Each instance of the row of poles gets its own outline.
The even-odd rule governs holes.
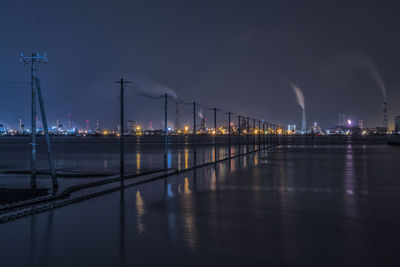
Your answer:
[[[253,152],[255,149],[255,137],[258,136],[258,148],[261,148],[261,136],[263,136],[263,148],[266,148],[266,143],[271,144],[280,144],[286,140],[286,135],[282,134],[277,134],[279,130],[282,133],[286,133],[286,129],[278,125],[269,123],[259,120],[253,119]],[[114,83],[120,84],[120,101],[121,99],[120,108],[121,106],[120,115],[120,122],[121,128],[120,137],[120,174],[123,179],[125,172],[125,162],[124,147],[125,143],[124,130],[124,85],[132,83],[131,81],[128,81],[122,78]],[[167,93],[162,96],[164,100],[164,170],[168,169],[168,98],[170,97]],[[241,155],[241,133],[245,131],[241,127],[241,122],[246,121],[246,152],[249,152],[250,124],[250,117],[238,116],[238,155]],[[196,130],[197,108],[198,104],[195,102],[185,104],[193,106],[193,157],[194,165],[197,166],[197,128]],[[228,116],[228,159],[232,158],[231,147],[232,128],[231,121],[233,113],[231,112],[227,112]],[[217,134],[218,136],[217,127],[217,112],[219,109],[213,107],[214,115],[214,127],[215,133],[213,141],[215,154],[214,158],[217,162]],[[266,134],[266,130],[269,131],[270,128],[274,134]],[[255,132],[256,128],[256,121],[258,121],[258,126],[257,133]],[[266,142],[266,138],[270,139]],[[261,123],[262,125],[262,133],[261,130]]]
[[[47,55],[33,54],[25,57],[22,53],[19,59],[20,63],[31,64],[31,92],[32,96],[31,111],[31,188],[36,188],[37,184],[36,180],[37,174],[37,143],[36,132],[37,110],[36,103],[38,98],[44,129],[49,163],[53,189],[56,193],[58,186],[54,159],[53,157],[43,98],[39,79],[37,76],[37,65],[40,63],[47,63]],[[120,84],[120,174],[121,178],[125,178],[125,145],[124,91],[125,85],[133,82],[122,79],[113,83]],[[258,120],[259,149],[261,146],[260,131],[262,122],[263,128],[263,137],[264,135],[263,147],[265,148],[266,127],[273,130],[274,135],[268,134],[269,144],[280,143],[283,141],[283,137],[276,134],[278,129],[285,130],[277,125]],[[167,125],[168,113],[168,94],[164,94],[164,101],[165,112],[164,123],[164,170],[168,167],[167,159],[168,149],[168,129]],[[246,120],[246,141],[247,147],[246,152],[249,152],[250,119],[238,115],[238,155],[241,155],[241,132],[245,132],[241,125],[242,120]],[[195,167],[197,160],[197,138],[196,119],[197,115],[196,110],[197,102],[186,103],[193,106],[193,153]],[[232,158],[231,147],[231,140],[232,132],[231,121],[233,113],[228,111],[228,158]],[[214,107],[214,124],[215,134],[214,139],[215,155],[214,159],[217,160],[217,142],[216,138],[217,134],[217,113],[218,109]],[[256,128],[256,119],[253,119],[253,132]],[[255,138],[255,132],[252,137]],[[255,143],[253,138],[254,149]]]

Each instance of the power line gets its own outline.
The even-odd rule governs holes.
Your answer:
[[[23,85],[28,85],[29,83],[30,82],[26,82],[12,81],[0,81],[0,84],[8,84]]]
[[[67,98],[77,100],[95,101],[102,101],[113,100],[117,99],[117,97],[99,98],[88,98],[73,96],[66,95],[46,88],[43,88],[44,90],[56,95]]]

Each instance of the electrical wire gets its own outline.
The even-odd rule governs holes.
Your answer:
[[[106,101],[118,99],[116,97],[100,98],[87,98],[72,96],[67,95],[63,94],[60,93],[52,90],[46,89],[48,88],[42,88],[46,91],[59,96],[66,98],[77,100],[94,101]]]

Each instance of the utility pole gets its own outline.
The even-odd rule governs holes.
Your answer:
[[[253,139],[252,137],[253,141],[253,152],[255,149],[255,133],[256,123],[256,119],[253,118]]]
[[[31,92],[32,96],[31,103],[31,187],[36,189],[36,180],[37,162],[36,151],[37,153],[36,146],[36,117],[37,119],[36,112],[36,72],[38,63],[47,63],[47,56],[45,52],[43,55],[33,53],[29,56],[25,56],[21,53],[19,60],[20,63],[28,64],[31,63]]]
[[[176,101],[175,116],[175,131],[181,130],[180,129],[180,125],[179,110],[179,105],[178,101]]]
[[[214,160],[216,163],[217,159],[217,132],[218,134],[217,129],[217,108],[212,109],[214,110],[214,128],[215,132],[214,139]]]
[[[261,121],[258,121],[258,132],[257,130],[258,138],[258,150],[260,150],[261,144],[261,135],[260,137],[261,131]]]
[[[228,112],[228,148],[229,160],[231,157],[231,112]]]
[[[168,116],[167,118],[168,110],[168,95],[166,94],[164,95],[165,99],[165,103],[164,106],[165,110],[164,129],[164,169],[167,169],[168,165],[167,161],[168,143],[168,131],[167,122]]]
[[[125,173],[124,151],[125,145],[125,139],[124,132],[125,134],[124,123],[124,85],[132,82],[128,81],[127,81],[122,78],[118,81],[114,82],[120,84],[120,175],[122,179],[121,180],[121,186],[122,186]]]
[[[263,136],[263,149],[265,149],[265,123],[263,120],[263,134],[262,132]]]
[[[197,163],[197,148],[196,131],[196,102],[193,102],[193,138],[194,160],[194,167],[196,167]]]
[[[241,116],[238,116],[238,155],[240,155],[241,151],[241,142],[240,138],[241,126]]]
[[[71,130],[71,114],[68,114],[67,118],[68,116],[68,131],[70,134]]]
[[[275,144],[275,125],[273,124],[269,125],[271,126],[271,130],[272,134],[271,135],[271,145],[274,146]]]
[[[52,154],[51,144],[50,139],[48,127],[45,111],[44,103],[41,90],[40,82],[38,78],[36,78],[36,87],[39,100],[40,107],[45,135],[45,140],[46,138],[48,156],[49,164],[51,172],[52,182],[53,188],[56,189],[58,188],[58,182],[56,177],[56,173],[54,160]],[[57,119],[57,123],[58,125],[58,121]]]
[[[246,132],[246,153],[249,153],[249,141],[250,125],[250,119],[251,118],[247,117],[246,124],[247,131]]]

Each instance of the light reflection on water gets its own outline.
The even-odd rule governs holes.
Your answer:
[[[139,234],[139,235],[143,235],[145,230],[144,218],[145,212],[145,203],[143,199],[139,190],[137,190],[136,195],[136,211],[137,221],[136,226],[137,224],[137,230]]]
[[[185,169],[189,168],[189,149],[187,148],[186,147],[184,151],[185,165]]]
[[[141,168],[141,154],[139,150],[136,154],[136,166],[137,172],[140,172]]]
[[[172,166],[172,152],[170,151],[168,151],[167,158],[167,168],[171,168]]]
[[[178,170],[181,170],[182,169],[181,162],[181,151],[179,151],[177,155],[177,162]]]
[[[184,227],[184,240],[186,241],[188,248],[192,249],[196,249],[197,245],[197,237],[196,220],[194,212],[195,207],[194,204],[194,200],[190,190],[189,187],[188,179],[186,177],[185,182],[185,198],[183,202],[180,203],[182,204],[184,211],[183,217]]]
[[[284,264],[303,263],[305,259],[312,259],[322,263],[333,249],[340,256],[352,255],[364,264],[371,253],[366,249],[377,241],[384,241],[376,229],[376,224],[369,223],[369,217],[383,224],[394,237],[399,237],[394,227],[399,221],[398,215],[389,214],[389,210],[397,211],[398,197],[390,190],[383,191],[383,183],[390,175],[380,176],[376,169],[368,173],[365,168],[374,168],[367,156],[360,157],[356,148],[343,147],[331,154],[312,151],[305,154],[304,149],[293,148],[289,152],[275,151],[247,156],[154,182],[125,190],[127,203],[121,202],[121,214],[119,220],[115,208],[119,200],[118,194],[111,194],[64,208],[54,210],[54,214],[42,213],[23,220],[0,226],[0,232],[6,241],[7,233],[11,231],[16,240],[31,240],[31,248],[18,250],[13,244],[1,240],[3,253],[20,254],[29,260],[29,250],[36,266],[55,266],[61,252],[70,266],[75,266],[74,257],[85,263],[80,257],[90,256],[95,265],[118,265],[112,259],[117,259],[126,266],[156,259],[161,250],[165,252],[159,261],[176,264],[175,259],[183,256],[185,265],[204,256],[203,252],[225,255],[234,262],[243,257],[264,263],[272,259]],[[368,209],[368,200],[372,195],[377,211]],[[365,179],[379,185],[379,195]],[[78,251],[87,251],[87,247],[95,247],[96,251],[80,255]],[[397,165],[390,162],[392,170],[398,171]],[[119,235],[120,249],[109,249],[119,247],[115,240]],[[377,244],[375,252],[383,256]],[[75,240],[76,236],[84,235],[82,239]],[[29,234],[29,223],[33,229]],[[191,256],[184,256],[188,250]],[[148,258],[150,251],[153,258]]]
[[[184,182],[184,194],[190,194],[192,193],[189,186],[189,181],[188,177],[185,177]]]

